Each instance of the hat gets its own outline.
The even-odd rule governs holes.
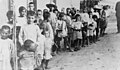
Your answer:
[[[48,8],[52,7],[57,8],[57,7],[53,1],[52,3],[48,4],[46,4],[47,9]]]

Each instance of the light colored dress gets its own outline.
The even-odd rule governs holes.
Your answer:
[[[14,52],[14,51],[13,47],[14,49],[13,44],[12,40],[8,39],[5,40],[1,39],[0,40],[0,70],[12,70],[12,68],[10,62],[12,56]]]
[[[48,60],[52,58],[51,51],[52,46],[53,42],[51,38],[46,38],[45,41],[45,52],[44,59]]]
[[[82,39],[82,31],[76,31],[74,30],[73,35],[73,40],[80,39]],[[79,29],[79,30],[82,29],[83,25],[82,26],[82,22],[78,21],[79,22],[73,22],[72,27],[74,29]]]
[[[38,38],[38,40],[37,44],[39,45],[37,48],[36,54],[37,52],[38,56],[40,54],[42,60],[43,58],[44,53],[45,41],[46,43],[45,37],[46,36],[42,35]]]

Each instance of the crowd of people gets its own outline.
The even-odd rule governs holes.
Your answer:
[[[91,10],[85,9],[82,11],[75,8],[71,8],[63,9],[60,11],[58,10],[56,5],[50,4],[45,5],[50,9],[44,9],[43,11],[39,9],[36,12],[34,9],[34,4],[35,3],[31,2],[29,4],[29,9],[27,9],[23,6],[19,7],[19,11],[20,15],[15,19],[14,16],[14,12],[12,11],[8,11],[6,15],[8,18],[8,22],[1,27],[0,32],[1,35],[0,36],[1,37],[0,42],[1,47],[0,48],[0,70],[14,70],[14,57],[15,49],[13,48],[17,47],[18,68],[20,70],[44,70],[49,68],[48,65],[49,62],[52,57],[62,52],[72,52],[77,51],[84,47],[88,47],[90,45],[99,41],[99,38],[105,35],[105,30],[107,27],[108,20],[107,19],[108,17],[106,11],[108,8],[107,6],[103,6],[103,8],[102,9],[95,7],[92,9],[93,8],[89,9]],[[13,44],[14,28],[13,20],[15,24],[16,22],[16,42],[14,42],[18,45],[14,46]]]

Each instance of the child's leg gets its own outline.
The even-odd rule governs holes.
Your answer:
[[[92,43],[93,40],[92,36],[89,36],[90,43]]]
[[[47,60],[45,60],[45,69],[49,69],[48,68],[49,59]]]
[[[77,43],[77,47],[79,51],[81,48],[81,39],[77,39],[78,40]]]
[[[86,38],[87,46],[89,46],[90,40],[88,35]]]
[[[69,48],[67,36],[65,37],[64,38],[64,49],[67,50]]]
[[[41,66],[42,70],[45,70],[45,60],[44,58],[41,62]]]
[[[79,39],[79,46],[81,49],[82,43],[82,39]]]
[[[97,28],[96,31],[96,40],[100,39],[99,38],[99,28]]]
[[[96,35],[93,35],[93,41],[95,44],[96,40]]]

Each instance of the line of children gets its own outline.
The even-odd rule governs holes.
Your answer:
[[[86,45],[89,45],[89,43],[95,43],[99,37],[99,30],[100,25],[98,17],[98,14],[96,15],[91,12],[87,12],[85,9],[84,13],[80,13],[78,10],[76,14],[76,12],[75,8],[70,9],[69,7],[67,10],[67,14],[63,13],[65,12],[60,12],[57,10],[53,10],[52,8],[52,12],[50,12],[46,9],[42,12],[43,11],[39,10],[36,12],[34,12],[33,3],[30,3],[30,7],[31,7],[28,12],[23,6],[19,8],[19,11],[20,15],[17,19],[17,41],[21,43],[19,43],[18,55],[19,59],[18,58],[19,66],[19,70],[40,70],[42,67],[42,70],[47,69],[49,69],[48,64],[50,60],[52,57],[52,53],[55,53],[64,50],[64,51],[68,50],[73,51],[77,51],[79,50]],[[9,11],[7,14],[8,19],[9,21],[8,25],[3,26],[1,30],[1,35],[0,44],[4,46],[0,47],[0,65],[2,65],[3,69],[0,69],[1,70],[7,70],[5,66],[7,62],[9,70],[12,70],[13,64],[10,63],[11,60],[13,55],[14,49],[13,49],[14,47],[12,41],[9,39],[12,39],[12,36],[10,37],[13,27],[13,11]],[[9,57],[6,56],[4,57],[3,58],[5,51],[11,51],[9,52],[8,52],[4,55],[8,55]],[[64,41],[64,45],[61,45],[61,41]],[[105,14],[103,10],[103,19]],[[2,47],[5,46],[5,48]],[[27,16],[26,14],[27,11]],[[53,47],[54,45],[54,49]]]

